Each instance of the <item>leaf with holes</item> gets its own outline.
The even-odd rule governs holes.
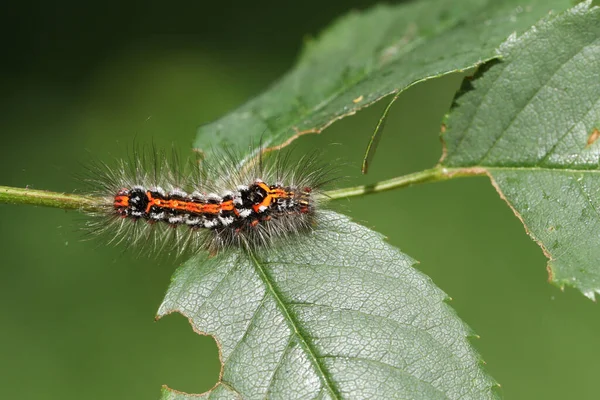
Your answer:
[[[353,114],[391,94],[401,92],[416,83],[450,73],[470,69],[498,56],[497,48],[513,32],[523,32],[551,10],[560,11],[569,7],[571,0],[465,0],[458,2],[443,0],[426,0],[397,5],[381,5],[365,12],[355,12],[345,16],[325,31],[318,39],[308,41],[295,67],[269,89],[226,116],[199,129],[195,145],[198,149],[261,142],[267,146],[282,145],[305,133],[318,133],[337,120]]]
[[[244,252],[227,253],[211,258],[192,259],[177,271],[159,312],[159,317],[177,311],[188,317],[195,331],[216,337],[223,367],[219,383],[206,396],[212,398],[279,398],[286,399],[333,398],[485,399],[496,398],[494,381],[481,370],[480,360],[466,339],[471,333],[446,303],[447,296],[425,276],[412,267],[414,261],[386,243],[380,235],[333,212],[324,212],[319,225],[312,234],[300,237],[293,247],[277,248],[265,254],[250,255]],[[188,395],[165,389],[163,399],[186,399]]]
[[[218,385],[201,396],[213,398],[349,398],[484,399],[497,398],[497,387],[481,368],[480,360],[467,341],[470,332],[446,304],[447,296],[411,266],[415,262],[383,241],[381,236],[334,213],[327,211],[314,232],[287,246],[252,255],[242,251],[192,259],[176,272],[158,316],[177,311],[188,317],[196,332],[215,336],[223,365]],[[528,6],[520,9],[521,1],[468,0],[458,5],[441,0],[433,0],[393,6],[380,6],[366,12],[349,14],[306,47],[296,67],[271,88],[232,113],[199,129],[197,148],[262,141],[265,146],[285,145],[302,133],[319,132],[333,122],[422,80],[474,67],[499,56],[497,49],[513,31],[523,32],[552,8],[565,9],[569,1],[531,1]],[[164,388],[163,399],[186,399],[192,396]]]
[[[561,286],[572,284],[592,299],[600,290],[600,144],[597,140],[600,123],[600,9],[585,2],[555,18],[547,19],[519,38],[512,38],[501,48],[502,62],[487,64],[472,82],[466,82],[465,86],[473,86],[475,90],[466,90],[457,100],[457,106],[450,114],[445,135],[447,153],[441,164],[448,167],[469,167],[485,170],[491,177],[498,190],[525,224],[530,235],[539,243],[550,260],[548,266],[550,280]]]

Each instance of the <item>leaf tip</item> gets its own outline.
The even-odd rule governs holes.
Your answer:
[[[583,294],[592,301],[595,302],[596,302],[596,298],[595,296],[597,291],[595,290],[590,290],[586,291],[583,291]]]

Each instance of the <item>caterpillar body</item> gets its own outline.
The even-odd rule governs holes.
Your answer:
[[[323,198],[321,188],[331,180],[331,168],[318,163],[316,154],[305,155],[295,162],[290,158],[290,152],[264,156],[260,148],[257,156],[241,159],[230,151],[211,153],[212,165],[200,160],[193,160],[186,169],[181,169],[176,155],[169,157],[157,151],[137,151],[127,160],[118,161],[115,168],[101,162],[91,169],[90,179],[100,200],[98,210],[92,213],[95,218],[87,225],[91,231],[110,235],[111,242],[139,245],[144,249],[151,247],[158,251],[166,250],[180,254],[188,250],[194,252],[206,250],[214,254],[228,247],[242,247],[250,249],[267,248],[278,242],[311,231],[317,222],[319,205]]]

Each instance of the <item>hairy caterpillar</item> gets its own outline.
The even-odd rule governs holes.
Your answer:
[[[94,193],[100,200],[98,211],[92,212],[93,220],[87,225],[90,231],[111,236],[109,242],[139,245],[144,249],[181,253],[188,251],[195,252],[204,249],[214,254],[228,247],[267,248],[277,242],[311,230],[317,220],[322,187],[331,180],[331,168],[319,163],[317,153],[302,156],[294,162],[289,151],[272,155],[259,150],[254,157],[240,158],[232,151],[213,151],[210,155],[211,164],[202,158],[187,162],[187,168],[182,168],[177,155],[168,157],[164,152],[153,151],[135,151],[129,159],[117,161],[115,168],[103,162],[93,165],[87,179],[94,187]]]

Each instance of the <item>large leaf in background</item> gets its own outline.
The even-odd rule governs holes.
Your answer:
[[[298,133],[318,133],[336,120],[352,114],[390,94],[405,90],[414,83],[446,74],[471,68],[497,56],[497,48],[513,32],[523,32],[551,10],[560,11],[570,6],[570,0],[464,0],[460,1],[430,0],[397,5],[382,5],[365,12],[350,13],[326,30],[318,39],[308,42],[296,66],[269,89],[228,115],[199,129],[195,147],[202,149],[232,144],[258,143],[260,137],[265,145],[278,145],[287,142]]]
[[[584,3],[555,18],[543,21],[520,38],[509,40],[501,49],[503,61],[487,68],[482,76],[472,82],[475,90],[467,91],[457,99],[457,107],[451,112],[446,133],[447,154],[442,162],[443,166],[484,168],[490,174],[498,189],[527,227],[528,233],[541,245],[549,259],[550,279],[561,286],[565,284],[575,286],[592,299],[600,290],[600,141],[594,141],[599,137],[600,119],[600,10]]]
[[[212,391],[205,394],[205,398],[257,398],[308,399],[312,398],[445,399],[496,399],[495,382],[481,370],[480,360],[466,339],[471,333],[446,303],[447,296],[424,275],[412,267],[414,261],[384,241],[382,236],[333,212],[323,212],[323,217],[313,234],[299,236],[294,245],[252,257],[243,252],[228,252],[212,258],[203,257],[190,260],[177,271],[159,312],[160,316],[176,311],[188,317],[195,331],[215,336],[219,347],[223,368],[220,381]],[[162,399],[186,399],[192,397],[165,388]]]

